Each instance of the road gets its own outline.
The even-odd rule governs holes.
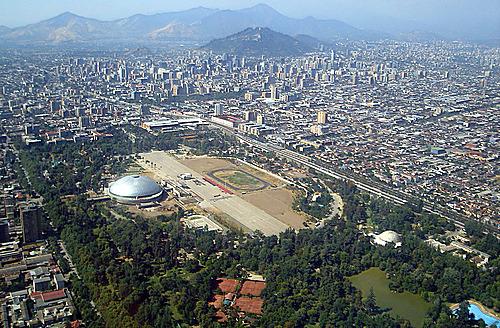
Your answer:
[[[73,273],[80,279],[81,278],[73,262],[71,257],[68,252],[63,241],[62,240],[58,240],[58,243],[62,251],[62,254],[64,258],[68,261],[70,269],[70,273],[69,271],[65,276],[66,279],[69,280],[69,276]]]

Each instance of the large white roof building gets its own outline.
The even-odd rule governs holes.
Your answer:
[[[111,197],[120,203],[129,204],[137,204],[151,202],[158,200],[162,197],[164,191],[161,186],[149,177],[137,175],[132,175],[123,177],[116,181],[110,184],[108,192]]]

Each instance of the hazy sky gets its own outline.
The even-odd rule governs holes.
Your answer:
[[[28,24],[52,17],[62,12],[69,11],[84,16],[106,20],[124,17],[139,13],[147,14],[188,9],[193,7],[202,6],[223,9],[238,9],[248,7],[260,3],[266,3],[287,16],[298,17],[313,16],[319,18],[333,18],[343,20],[356,26],[366,28],[376,28],[378,24],[389,24],[411,20],[438,30],[481,31],[493,36],[500,31],[500,0],[306,0],[255,0],[102,0],[0,0],[0,25],[6,25],[12,27]]]

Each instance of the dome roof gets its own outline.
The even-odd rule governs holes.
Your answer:
[[[139,198],[151,196],[162,192],[162,188],[153,180],[149,177],[136,175],[132,175],[123,177],[116,181],[110,184],[109,193],[116,196],[130,198]]]
[[[377,236],[380,240],[382,240],[386,242],[396,243],[400,242],[400,235],[397,233],[391,230],[388,230],[381,233],[381,234]]]

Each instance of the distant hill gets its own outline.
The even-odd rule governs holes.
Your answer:
[[[258,27],[254,28],[248,28],[242,31],[227,37],[213,40],[201,49],[211,50],[220,53],[229,53],[243,55],[251,55],[258,56],[262,55],[271,56],[289,56],[300,55],[313,50],[313,47],[288,35],[280,33],[264,27]]]
[[[8,32],[11,30],[10,28],[6,26],[0,25],[0,35]]]
[[[163,13],[151,15],[144,15],[140,14],[114,21],[113,23],[117,25],[119,29],[130,36],[141,38],[150,38],[154,39],[165,38],[185,38],[189,39],[198,37],[191,32],[198,29],[193,28],[205,17],[206,17],[218,11],[215,9],[210,9],[202,7],[198,7],[192,9],[176,12]]]
[[[55,42],[74,41],[95,40],[112,38],[114,34],[113,24],[110,22],[105,22],[93,19],[83,17],[67,12],[53,18],[19,28],[12,29],[1,37],[11,41],[28,42]]]
[[[320,40],[329,41],[340,39],[372,39],[384,36],[373,32],[361,30],[338,20],[321,20],[310,17],[302,19],[291,18],[283,15],[269,6],[261,4],[249,8],[238,10],[221,10],[199,7],[184,11],[145,15],[140,14],[112,21],[102,21],[73,14],[68,12],[38,23],[12,29],[0,29],[0,39],[11,42],[18,43],[45,42],[50,43],[88,41],[112,41],[135,40],[139,41],[158,40],[182,40],[205,41],[227,36],[249,28],[258,27],[266,27],[278,32],[291,35],[309,35]]]

